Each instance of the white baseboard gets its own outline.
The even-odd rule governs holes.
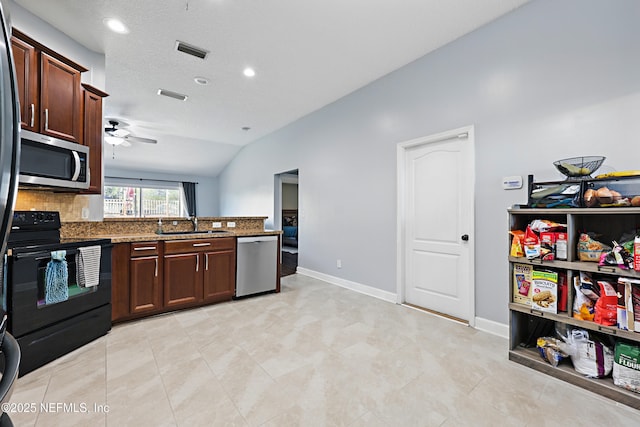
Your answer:
[[[331,284],[383,300],[396,304],[396,293],[386,291],[366,285],[315,271],[300,267],[297,267],[296,273],[303,275],[325,281]]]
[[[475,317],[475,328],[482,331],[508,339],[509,337],[509,325],[497,322],[483,318]]]

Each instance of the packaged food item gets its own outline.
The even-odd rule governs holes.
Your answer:
[[[558,280],[558,273],[556,272],[539,270],[534,270],[532,274],[531,303],[532,308],[542,311],[557,313],[557,308],[558,292],[557,288]]]
[[[633,321],[633,329],[629,329],[640,333],[640,279],[622,278],[622,277],[618,279],[618,283],[629,284],[630,300],[625,293],[627,312],[630,318],[629,322]],[[625,292],[628,290],[625,286]]]
[[[529,305],[531,304],[531,288],[533,267],[530,265],[513,263],[514,285],[513,302]]]
[[[570,329],[568,335],[561,337],[566,344],[563,349],[570,357],[576,371],[588,377],[595,378],[602,378],[608,376],[611,372],[613,368],[613,361],[614,357],[613,348],[603,341],[595,337],[590,338],[588,330],[576,329]]]
[[[568,258],[567,252],[568,238],[566,232],[556,232],[555,235],[555,258],[559,260],[567,260]]]
[[[538,235],[531,229],[528,225],[525,232],[524,245],[524,249],[525,255],[527,259],[534,259],[540,257],[540,243]]]
[[[627,269],[633,268],[634,260],[630,253],[621,245],[617,242],[613,240],[613,248],[609,251],[603,252],[600,256],[599,265],[603,266],[606,265],[615,266],[626,270]]]
[[[623,330],[634,331],[634,319],[632,295],[632,284],[624,278],[619,278],[617,286],[618,299],[617,314],[617,322],[618,328]]]
[[[634,270],[639,271],[640,271],[640,236],[636,236],[634,239],[633,250],[634,263],[633,266]]]
[[[568,290],[567,279],[567,275],[565,271],[559,271],[558,274],[558,312],[567,312]]]
[[[556,240],[556,233],[552,232],[540,232],[540,255],[543,260],[555,260]]]
[[[541,219],[537,219],[532,221],[529,225],[532,231],[539,233],[553,231],[561,231],[566,230],[566,224],[562,224],[549,220]]]
[[[594,322],[607,326],[614,326],[617,322],[617,307],[618,299],[616,290],[609,282],[603,281],[597,281],[600,288],[600,297],[595,304],[595,313]]]
[[[587,272],[580,272],[580,292],[586,296],[593,301],[597,301],[600,297],[600,289],[593,281],[591,274]]]
[[[573,308],[573,317],[580,320],[593,321],[594,315],[594,302],[581,292],[580,285],[580,278],[574,276],[574,288],[575,292]]]
[[[614,361],[612,377],[615,385],[640,394],[640,346],[635,345],[622,341],[617,341],[615,347]]]
[[[602,251],[607,251],[611,249],[610,247],[602,243],[597,241],[593,238],[587,233],[581,233],[579,239],[577,247],[578,256],[580,261],[595,262],[599,262]]]
[[[525,232],[520,230],[514,230],[509,232],[513,236],[511,244],[510,256],[515,257],[525,257],[524,250],[524,242]]]
[[[563,346],[563,342],[555,338],[551,337],[541,337],[537,339],[537,348],[539,352],[543,359],[550,363],[552,366],[557,367],[560,362],[569,356],[560,348]]]

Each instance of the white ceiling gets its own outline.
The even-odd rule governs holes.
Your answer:
[[[110,94],[105,103],[105,116],[124,120],[134,135],[158,139],[158,145],[135,143],[130,147],[108,147],[105,153],[105,169],[116,168],[179,174],[216,176],[242,147],[340,98],[520,6],[528,0],[161,0],[15,0],[18,4],[92,50],[106,54],[106,91]],[[206,60],[197,59],[174,50],[177,39],[211,51]],[[126,35],[113,34],[102,24],[105,17],[118,17],[131,31]],[[190,97],[184,102],[156,95],[159,88],[186,94]],[[193,82],[196,75],[210,79],[210,85],[201,86]],[[253,67],[257,74],[250,80],[241,71],[247,66]]]

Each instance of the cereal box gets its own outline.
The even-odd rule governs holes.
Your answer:
[[[531,304],[531,290],[533,266],[524,264],[518,264],[513,264],[514,283],[513,302],[529,305]]]
[[[558,287],[558,273],[550,271],[534,270],[532,274],[531,299],[531,304],[532,308],[537,310],[555,313],[557,313]]]

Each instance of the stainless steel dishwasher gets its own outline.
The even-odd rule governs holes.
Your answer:
[[[276,289],[277,279],[277,263],[278,241],[277,236],[253,236],[251,237],[239,237],[237,240],[237,265],[236,288],[235,296],[240,297],[277,290]]]

